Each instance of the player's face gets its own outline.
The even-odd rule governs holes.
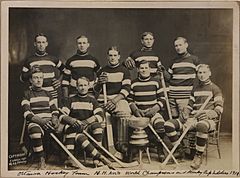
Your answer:
[[[46,50],[47,45],[48,46],[47,38],[44,36],[40,36],[36,37],[34,44],[34,45],[38,51],[43,52],[47,51]]]
[[[188,45],[187,41],[186,43],[183,39],[179,39],[174,42],[175,49],[178,54],[183,54],[187,52]]]
[[[87,52],[88,49],[90,45],[88,42],[88,39],[84,37],[82,38],[77,39],[77,46],[80,52]]]
[[[146,64],[141,64],[139,68],[138,69],[139,75],[144,78],[146,78],[150,76],[150,68],[149,63],[144,63]]]
[[[89,87],[89,82],[83,79],[79,79],[78,81],[77,88],[78,92],[82,95],[84,95],[88,93]]]
[[[30,80],[32,84],[32,86],[37,88],[41,88],[43,84],[43,73],[41,72],[36,73],[32,74],[32,76]]]
[[[206,67],[200,67],[197,73],[197,76],[199,80],[203,82],[209,79],[211,75],[211,74],[210,70]]]
[[[144,46],[148,48],[151,48],[153,46],[154,40],[153,36],[149,34],[145,36],[144,36],[142,40],[141,41],[143,45]]]
[[[117,65],[119,62],[120,56],[118,52],[119,51],[113,50],[109,50],[108,53],[108,59],[110,64],[113,65]]]

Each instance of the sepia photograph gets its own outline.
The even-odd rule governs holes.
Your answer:
[[[77,2],[47,1],[2,1],[1,8],[1,177],[61,177],[90,176],[97,177],[106,176],[113,177],[184,176],[215,176],[236,177],[240,176],[239,169],[239,13],[239,4],[235,2],[180,2],[141,1],[99,2],[95,1]]]

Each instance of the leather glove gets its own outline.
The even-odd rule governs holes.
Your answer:
[[[109,100],[105,106],[104,105],[104,109],[107,111],[111,111],[110,112],[114,110],[116,107],[116,102],[115,104],[114,100]]]
[[[218,117],[218,115],[216,111],[212,110],[208,110],[207,112],[206,110],[206,113],[209,119],[214,119]]]
[[[58,116],[53,116],[51,120],[52,125],[54,129],[57,129],[59,126],[60,122],[58,118],[56,117]]]
[[[206,113],[206,111],[199,111],[201,112],[197,112],[195,116],[199,122],[200,121],[203,120],[208,119],[208,117]]]
[[[84,124],[80,121],[76,119],[76,120],[72,126],[72,127],[78,131],[78,132],[82,132],[84,129]]]
[[[179,118],[182,123],[185,123],[189,117],[190,111],[191,110],[186,107],[184,107],[182,111],[179,112]]]
[[[54,128],[52,126],[51,118],[42,118],[38,116],[33,116],[32,121],[33,122],[39,124],[43,129],[47,131],[48,130],[54,130]]]
[[[134,111],[133,110],[133,115],[137,117],[144,117],[145,115],[143,110],[139,109],[138,109]]]
[[[54,89],[58,89],[61,85],[61,81],[57,79],[53,78],[52,81],[52,82]]]
[[[103,84],[108,82],[108,76],[106,72],[102,72],[98,79],[98,83]]]
[[[160,106],[157,104],[155,105],[151,108],[148,109],[144,112],[146,117],[152,118],[160,109]]]
[[[129,57],[125,60],[124,65],[130,70],[131,70],[135,68],[136,67],[135,62],[131,57]]]
[[[159,68],[157,68],[157,72],[161,73],[166,70],[164,66],[160,64],[161,65],[156,66]]]

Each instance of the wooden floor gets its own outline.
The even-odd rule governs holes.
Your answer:
[[[232,144],[231,137],[226,137],[226,136],[220,138],[220,146],[221,154],[222,158],[220,160],[218,157],[217,151],[213,151],[208,154],[208,160],[207,165],[205,159],[200,169],[204,170],[208,169],[209,170],[230,170],[232,167]],[[143,158],[143,164],[135,167],[132,167],[131,170],[147,169],[148,170],[162,170],[163,168],[161,164],[158,160],[157,158],[157,154],[153,153],[151,153],[151,162],[149,165],[147,157],[144,153]],[[47,161],[47,170],[61,170],[66,169],[63,163],[63,161],[60,161],[58,157],[54,155],[51,155],[49,159]],[[167,164],[167,166],[163,169],[170,170],[188,170],[190,169],[189,164],[190,166],[191,161],[187,160],[182,160],[179,165],[180,166],[176,166],[176,164]],[[21,164],[13,166],[9,166],[9,170],[33,170],[37,169],[37,163],[31,163],[26,164]],[[89,167],[89,169],[93,168],[92,159],[88,158],[85,163],[81,160],[80,160],[85,166]],[[115,167],[120,170],[121,169],[117,163],[114,163]],[[211,150],[212,148],[213,147],[208,148]]]

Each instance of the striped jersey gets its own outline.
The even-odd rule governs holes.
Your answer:
[[[77,119],[81,121],[85,120],[91,117],[91,116],[95,116],[96,117],[98,121],[103,121],[103,112],[102,108],[100,108],[98,103],[96,99],[93,97],[86,95],[82,96],[78,94],[69,98],[68,104],[62,108],[63,112],[64,112],[71,117]],[[60,119],[65,116],[66,115],[62,115],[61,117],[60,115]]]
[[[215,110],[219,116],[223,111],[223,105],[224,101],[222,93],[220,89],[217,85],[213,83],[209,80],[208,82],[202,83],[202,82],[193,89],[189,102],[188,107],[191,111],[195,110],[199,110],[200,108],[209,96],[211,98],[210,100],[204,109],[205,110]]]
[[[43,89],[49,91],[54,98],[57,98],[58,95],[52,84],[54,78],[55,80],[56,76],[56,69],[58,69],[62,74],[65,69],[65,68],[64,64],[60,60],[53,56],[52,56],[45,52],[45,53],[41,55],[36,52],[34,55],[26,59],[22,69],[21,76],[21,80],[25,82],[28,82],[30,77],[30,69],[35,65],[39,65],[41,70],[43,71],[44,76],[43,85]]]
[[[140,109],[144,110],[152,107],[157,104],[162,108],[165,102],[165,100],[162,87],[158,79],[151,77],[145,79],[137,78],[133,81],[131,85],[131,89],[128,99],[130,103],[135,103],[139,109]]]
[[[159,58],[158,54],[153,51],[152,48],[149,48],[143,47],[141,50],[135,51],[130,54],[130,57],[134,60],[136,64],[143,60],[148,61],[151,69],[151,76],[156,76],[157,72],[158,65],[161,65],[160,56]]]
[[[181,99],[189,99],[191,92],[192,91],[194,82],[196,78],[196,69],[199,64],[199,61],[197,57],[188,53],[185,54],[180,56],[180,55],[175,58],[173,63],[168,70],[171,76],[171,78],[169,82],[169,96],[170,98]]]
[[[39,88],[37,89],[30,87],[28,91],[27,89],[24,94],[23,101],[22,99],[21,106],[23,107],[24,117],[27,121],[31,121],[31,120],[34,115],[38,116],[42,118],[49,118],[53,116],[54,115],[58,116],[59,113],[54,103],[53,99],[51,95],[48,91]]]
[[[108,81],[106,84],[107,94],[109,99],[112,99],[118,95],[119,93],[126,97],[129,95],[131,82],[129,70],[119,63],[117,66],[107,65],[100,70],[99,75],[104,72],[105,73],[106,73],[108,77]],[[99,103],[100,102],[104,101],[103,90],[101,90],[98,99]]]
[[[76,86],[76,82],[79,77],[86,77],[90,80],[90,84],[91,88],[92,88],[94,80],[95,80],[95,76],[100,69],[101,68],[99,63],[98,60],[87,52],[85,53],[81,53],[80,51],[76,51],[78,52],[66,61],[66,69],[64,73],[62,84],[62,86],[68,87],[69,86],[70,86],[69,91],[70,94],[75,94],[77,93]]]

